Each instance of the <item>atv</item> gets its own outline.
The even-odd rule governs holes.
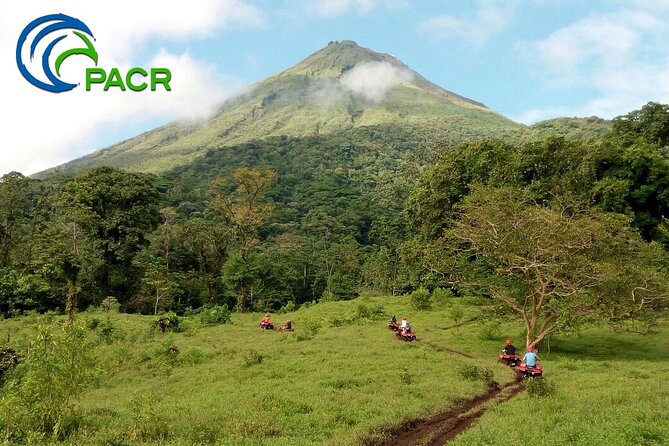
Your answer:
[[[522,361],[518,366],[517,371],[521,374],[526,378],[533,378],[542,377],[543,369],[540,363],[533,367],[528,366]]]
[[[400,327],[398,327],[396,331],[396,335],[398,336],[398,339],[401,339],[405,341],[413,341],[417,339],[416,337],[416,333],[411,329],[411,331],[407,332],[406,332]]]
[[[504,352],[503,352],[498,355],[499,361],[500,362],[511,367],[516,367],[521,361],[521,356],[516,354],[511,355]]]
[[[274,330],[274,326],[273,323],[269,322],[270,323],[264,323],[262,322],[259,324],[260,328],[267,330]]]
[[[396,322],[390,321],[387,324],[387,326],[390,330],[395,331],[397,331],[399,327],[399,326]]]

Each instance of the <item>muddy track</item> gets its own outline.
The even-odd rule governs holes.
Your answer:
[[[406,426],[389,440],[382,445],[386,446],[407,446],[419,444],[427,446],[442,446],[469,428],[479,418],[483,415],[489,406],[509,400],[523,391],[525,387],[520,376],[516,380],[500,387],[495,382],[491,385],[486,393],[475,398],[464,402],[441,414],[435,416],[430,419],[413,423]]]

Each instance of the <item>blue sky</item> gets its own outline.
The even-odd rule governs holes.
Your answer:
[[[0,175],[14,169],[29,174],[125,139],[177,118],[202,119],[215,105],[255,82],[295,64],[331,41],[349,39],[378,52],[389,52],[438,85],[478,101],[516,121],[530,123],[557,116],[599,116],[608,118],[629,112],[649,101],[669,102],[669,0],[505,0],[438,1],[424,0],[191,0],[174,4],[143,1],[119,0],[105,8],[102,3],[79,0],[63,0],[58,2],[4,2],[0,7],[0,77],[6,114],[0,122],[5,143],[0,148]],[[173,70],[173,92],[85,92],[83,87],[56,95],[36,89],[22,78],[16,66],[15,53],[17,38],[24,26],[36,17],[59,12],[79,18],[93,30],[101,67],[167,66]],[[63,77],[77,82],[91,62],[82,57],[71,57],[64,65]]]

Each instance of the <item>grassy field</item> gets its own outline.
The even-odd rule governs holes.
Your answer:
[[[183,332],[162,334],[151,328],[153,317],[119,314],[111,315],[112,332],[102,333],[103,324],[88,329],[90,337],[96,340],[97,380],[77,401],[76,409],[68,422],[66,444],[99,445],[152,444],[175,445],[211,444],[222,445],[338,445],[377,444],[401,425],[428,417],[487,390],[487,383],[464,379],[459,372],[463,365],[474,364],[490,369],[500,385],[514,380],[514,372],[496,363],[496,355],[507,335],[520,340],[520,328],[480,319],[453,330],[450,315],[454,299],[436,303],[431,311],[412,311],[408,298],[372,297],[346,302],[325,302],[287,314],[273,316],[276,323],[287,317],[295,320],[296,333],[265,332],[257,327],[261,314],[233,314],[229,324],[204,328],[193,316],[182,321]],[[552,339],[541,351],[547,378],[556,388],[553,396],[534,398],[526,393],[488,410],[478,423],[451,443],[459,445],[531,444],[552,445],[574,444],[645,445],[669,443],[669,327],[665,324],[658,332],[644,336],[616,334],[607,329],[591,329],[569,337]],[[40,324],[62,325],[62,317],[32,315],[0,322],[1,342],[24,353]],[[390,314],[408,315],[419,335],[416,343],[400,342],[384,325]],[[92,320],[106,321],[104,313],[80,313],[77,323],[93,326]],[[465,305],[464,321],[483,315],[481,306]],[[170,347],[176,347],[178,354],[169,354]]]

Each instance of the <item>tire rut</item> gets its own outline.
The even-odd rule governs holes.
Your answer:
[[[521,376],[512,382],[499,387],[495,382],[489,388],[487,392],[433,417],[427,420],[409,424],[405,428],[382,445],[385,446],[408,446],[418,444],[429,446],[442,446],[463,432],[469,429],[485,412],[489,406],[510,400],[524,390],[525,386]]]

